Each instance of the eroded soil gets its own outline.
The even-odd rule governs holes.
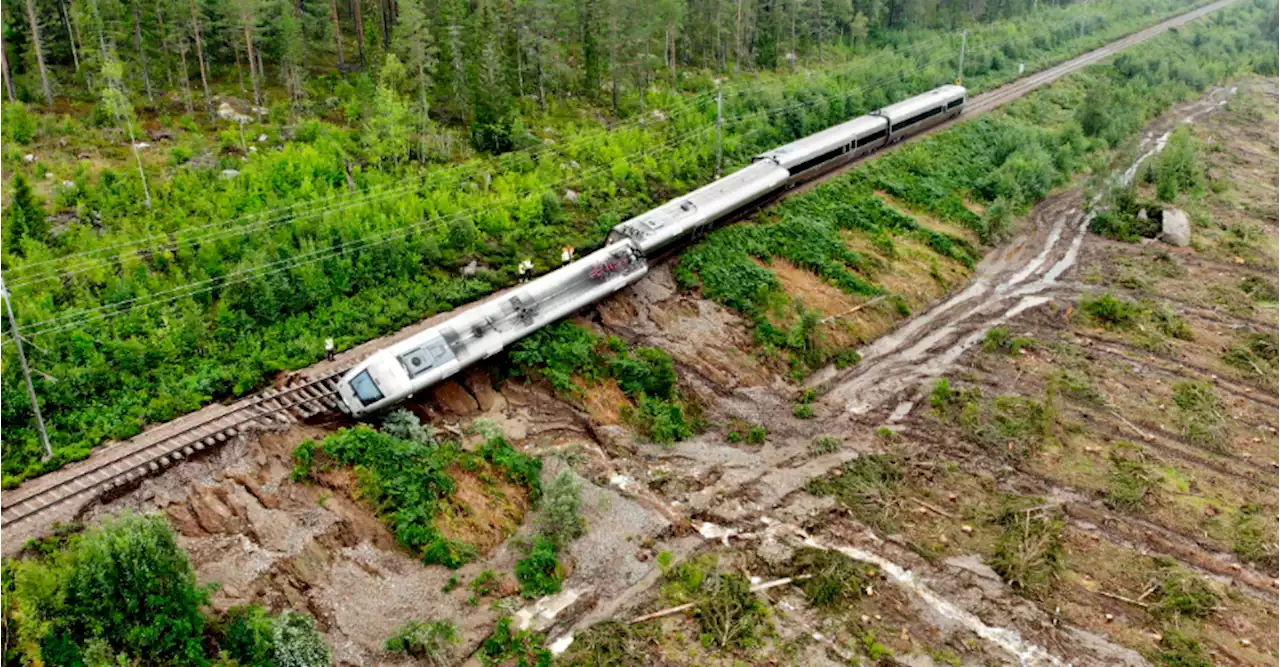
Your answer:
[[[818,609],[790,584],[764,590],[773,629],[756,648],[728,654],[703,646],[696,621],[682,613],[630,626],[617,660],[667,664],[839,664],[892,657],[896,664],[1141,665],[1163,648],[1160,583],[1173,565],[1211,582],[1219,601],[1207,616],[1185,623],[1219,665],[1276,663],[1276,366],[1224,362],[1224,355],[1251,333],[1275,340],[1275,304],[1242,291],[1241,284],[1276,279],[1276,153],[1275,82],[1250,80],[1184,106],[1156,121],[1117,173],[1154,150],[1174,124],[1190,121],[1200,141],[1224,147],[1203,153],[1211,178],[1231,183],[1184,203],[1195,221],[1192,248],[1111,242],[1086,232],[1088,196],[1078,186],[1055,194],[1031,212],[1015,240],[991,252],[971,277],[963,266],[943,265],[937,280],[925,247],[887,258],[879,277],[917,309],[937,301],[910,319],[842,293],[795,266],[774,265],[789,296],[830,317],[828,334],[860,348],[863,362],[845,370],[824,369],[806,383],[821,392],[810,420],[795,417],[801,388],[785,380],[785,367],[755,345],[749,325],[728,309],[677,288],[668,263],[579,321],[632,343],[661,347],[676,360],[682,388],[701,407],[706,432],[670,447],[640,441],[625,425],[627,398],[606,384],[567,400],[543,384],[501,380],[497,364],[436,388],[409,407],[436,426],[467,441],[467,426],[480,416],[492,420],[525,451],[545,456],[544,481],[568,466],[586,481],[582,506],[589,531],[567,549],[565,593],[517,616],[577,660],[596,643],[592,628],[669,606],[659,554],[677,563],[716,554],[720,566],[762,580],[788,576],[797,548],[836,549],[879,568],[861,601],[834,609]],[[342,425],[318,424],[246,440],[159,477],[89,513],[87,519],[129,508],[169,515],[204,581],[221,582],[212,603],[217,608],[252,602],[313,612],[341,664],[412,664],[381,648],[392,628],[408,620],[450,619],[463,631],[457,659],[472,655],[498,618],[523,606],[512,572],[535,510],[512,489],[497,503],[472,488],[474,510],[453,527],[489,548],[481,560],[455,571],[423,565],[403,551],[361,500],[351,474],[333,474],[316,485],[289,482],[294,446]],[[1057,523],[1063,565],[1043,587],[1006,582],[989,564],[1009,538],[1008,507],[1032,520]],[[1153,328],[1105,328],[1079,305],[1104,293],[1152,302],[1183,319],[1190,336],[1170,337]],[[857,459],[889,456],[899,475],[874,493],[839,483],[858,479]],[[1177,385],[1200,381],[1218,398],[1207,413],[1178,411]],[[731,424],[760,425],[768,434],[761,443],[733,442],[725,436]],[[503,580],[496,592],[476,599],[467,584],[488,569]],[[1021,344],[991,345],[989,331],[1001,327]],[[850,245],[872,252],[870,240],[850,235]],[[956,393],[935,401],[942,377]]]

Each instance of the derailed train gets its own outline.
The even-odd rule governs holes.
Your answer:
[[[648,271],[647,259],[701,229],[740,211],[768,195],[962,114],[967,100],[966,88],[949,84],[838,125],[757,156],[749,166],[614,227],[603,248],[510,291],[507,295],[468,309],[445,322],[376,352],[345,374],[339,385],[340,399],[350,415],[359,416],[379,411],[500,351],[529,334],[639,280]]]

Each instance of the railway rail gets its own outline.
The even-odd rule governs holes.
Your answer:
[[[337,382],[352,365],[348,365],[279,389],[268,389],[228,406],[226,410],[201,416],[187,424],[181,419],[145,432],[133,440],[142,442],[133,447],[126,443],[100,450],[83,462],[26,483],[0,496],[0,528],[9,529],[22,524],[22,534],[33,534],[37,522],[51,523],[60,514],[63,519],[75,516],[68,509],[156,473],[187,458],[220,445],[249,430],[298,422],[338,409]],[[1218,0],[1134,33],[1089,52],[970,99],[962,116],[915,136],[927,135],[1001,106],[1073,72],[1111,57],[1127,48],[1198,19],[1240,0]],[[862,160],[853,160],[835,166],[832,170],[778,196],[767,197],[749,210],[756,210],[780,198],[802,192],[841,173]],[[13,552],[12,541],[5,541],[4,553]],[[880,153],[896,150],[897,146],[883,148]]]
[[[337,409],[337,381],[347,369],[343,369],[281,389],[268,389],[229,406],[226,411],[203,417],[138,448],[122,448],[118,455],[93,461],[79,469],[75,475],[51,483],[39,484],[40,480],[33,481],[28,487],[7,492],[0,513],[0,527],[6,528],[69,501],[88,496],[94,496],[131,483],[205,450],[219,445],[255,427],[283,425],[300,421]]]

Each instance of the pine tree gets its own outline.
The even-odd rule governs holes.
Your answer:
[[[149,209],[152,203],[147,178],[138,150],[134,127],[134,110],[124,91],[123,84],[123,65],[114,57],[114,53],[107,52],[103,63],[101,96],[103,107],[125,127],[136,162],[144,191],[144,203]]]
[[[14,255],[22,256],[24,252],[22,248],[22,239],[31,239],[42,242],[47,241],[48,227],[44,208],[36,199],[28,182],[21,172],[15,172],[12,182],[12,198],[9,207],[5,209],[3,219],[5,234],[4,245],[7,252]]]
[[[757,66],[763,69],[772,69],[777,67],[778,61],[778,39],[780,11],[778,5],[779,0],[761,0],[757,10],[757,25],[755,46]]]
[[[367,120],[361,138],[368,155],[377,162],[398,164],[407,155],[408,151],[411,118],[408,105],[399,91],[405,85],[406,69],[394,54],[387,54],[381,68],[372,111]]]
[[[473,145],[478,149],[494,153],[506,152],[513,147],[514,111],[511,97],[504,83],[498,41],[494,36],[495,28],[492,11],[483,3],[473,17],[467,54],[469,63],[468,82],[471,94],[472,117],[470,130]]]
[[[422,3],[412,0],[400,4],[400,15],[392,40],[392,50],[408,70],[414,82],[412,88],[419,120],[420,146],[420,158],[425,159],[427,150],[425,141],[429,131],[429,117],[432,74],[435,70],[435,49],[427,15]]]

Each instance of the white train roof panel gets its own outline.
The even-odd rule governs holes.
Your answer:
[[[766,158],[774,160],[782,167],[789,168],[844,145],[855,139],[868,135],[885,128],[885,121],[873,116],[861,116],[762,154],[758,158]]]
[[[908,118],[920,112],[938,105],[964,96],[966,91],[965,87],[954,85],[945,85],[930,91],[887,106],[879,110],[876,114],[889,118],[892,123],[904,118]]]

